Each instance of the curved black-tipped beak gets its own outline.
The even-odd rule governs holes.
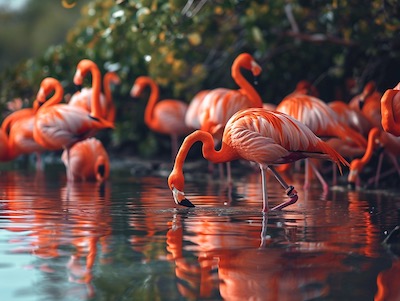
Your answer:
[[[347,185],[348,189],[353,190],[355,190],[356,186],[355,182],[348,182]]]
[[[185,198],[178,203],[178,204],[186,207],[195,207],[195,205],[187,199]]]

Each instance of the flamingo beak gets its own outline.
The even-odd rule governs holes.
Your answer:
[[[174,200],[176,204],[181,205],[187,207],[195,207],[185,196],[184,192],[183,192],[179,190],[175,187],[173,187],[172,192]]]

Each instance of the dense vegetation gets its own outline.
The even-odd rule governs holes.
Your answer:
[[[151,156],[162,153],[168,154],[169,140],[150,132],[143,124],[144,100],[135,102],[128,95],[135,77],[145,74],[151,76],[160,84],[162,97],[182,99],[189,102],[194,94],[201,89],[219,87],[236,87],[230,76],[230,65],[238,53],[251,52],[264,69],[257,88],[265,102],[278,103],[282,97],[293,89],[297,81],[307,79],[315,83],[323,100],[328,101],[340,98],[346,101],[369,80],[374,79],[381,91],[393,86],[400,80],[396,72],[400,65],[400,10],[395,0],[348,1],[344,0],[316,1],[311,0],[291,1],[246,1],[240,0],[218,1],[154,0],[93,0],[82,6],[80,19],[69,31],[65,41],[50,47],[40,54],[34,53],[32,58],[5,70],[0,74],[0,110],[6,113],[5,106],[7,102],[17,97],[33,99],[41,80],[48,75],[61,79],[67,93],[73,92],[72,78],[77,62],[83,58],[90,58],[98,64],[102,71],[116,70],[122,79],[122,84],[114,89],[115,100],[118,108],[118,118],[115,131],[103,135],[109,146],[118,149],[126,149],[131,153]],[[62,0],[63,4],[75,5],[73,0]],[[355,89],[350,90],[352,82],[356,83]],[[20,49],[17,42],[14,49]]]

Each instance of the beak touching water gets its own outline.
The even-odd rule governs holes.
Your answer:
[[[176,204],[181,205],[187,207],[196,207],[185,197],[184,192],[183,192],[179,190],[175,187],[173,187],[172,190],[173,197]]]

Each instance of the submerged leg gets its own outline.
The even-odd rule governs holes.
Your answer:
[[[293,186],[287,184],[275,169],[273,166],[268,166],[272,173],[273,173],[275,177],[285,190],[286,193],[290,199],[291,200],[282,203],[272,208],[271,210],[279,210],[288,206],[295,203],[298,199],[297,191],[295,190]]]

